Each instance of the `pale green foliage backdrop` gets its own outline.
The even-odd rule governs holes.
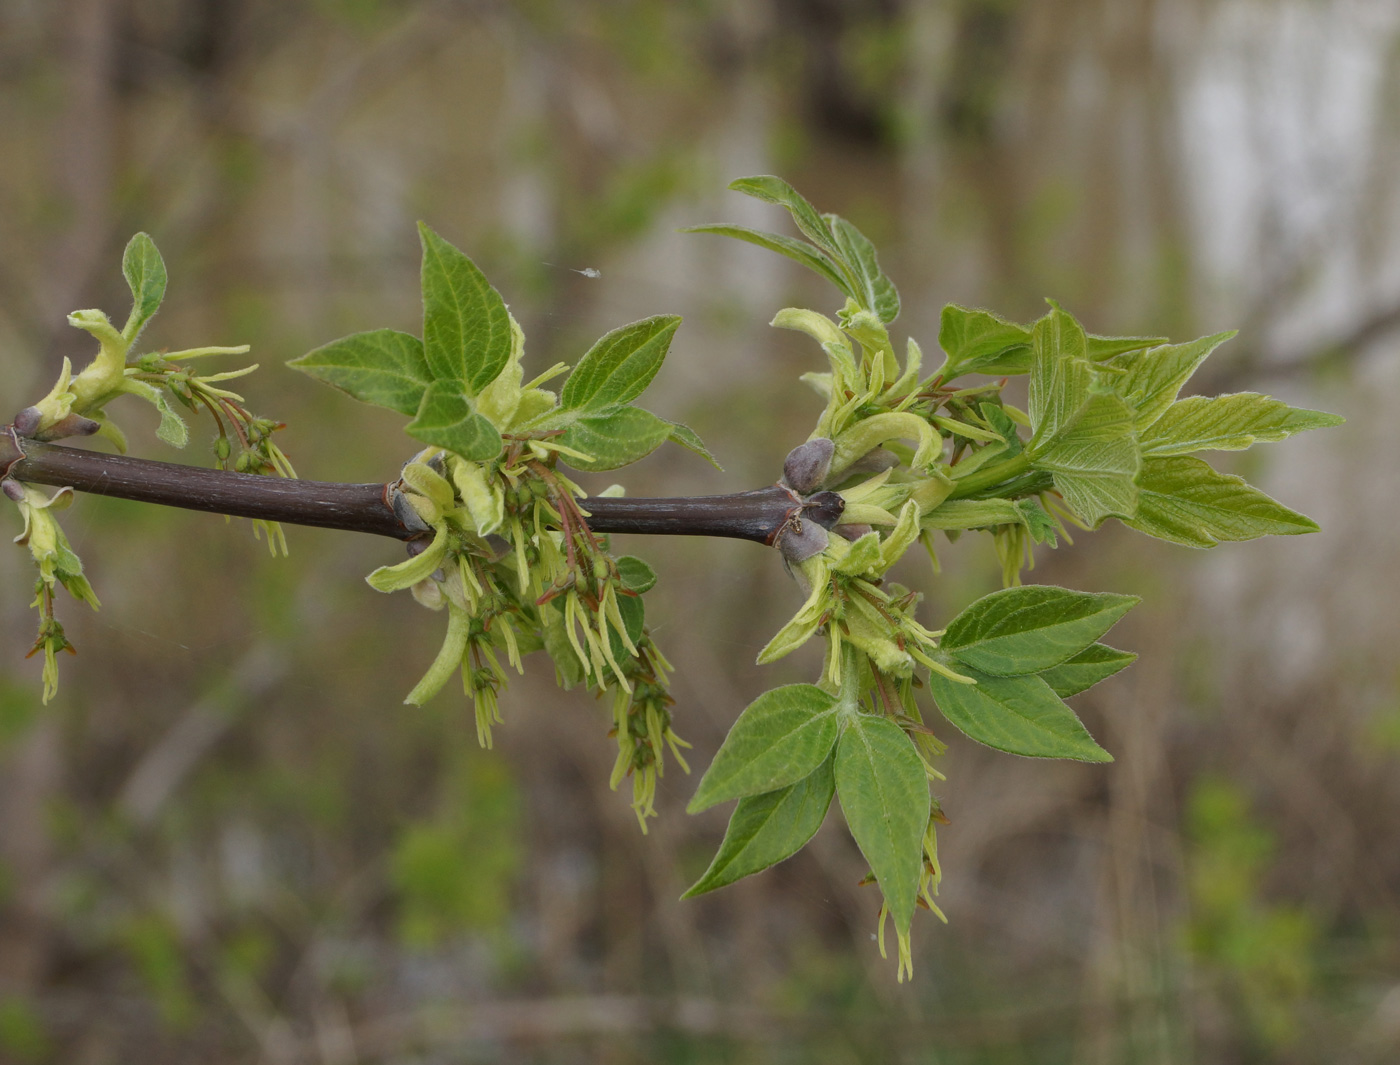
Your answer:
[[[1238,470],[1319,520],[1321,535],[1193,553],[1103,531],[1044,561],[1038,579],[1145,596],[1117,637],[1140,661],[1079,705],[1114,766],[1038,765],[955,744],[943,799],[946,927],[917,926],[918,978],[896,989],[867,937],[875,902],[858,855],[834,832],[768,876],[681,904],[723,829],[723,813],[683,814],[695,782],[667,774],[649,838],[606,782],[613,755],[604,708],[529,677],[512,688],[492,756],[477,751],[469,711],[447,695],[421,710],[399,706],[439,638],[418,609],[369,591],[362,573],[399,557],[394,544],[294,529],[291,560],[273,562],[240,524],[85,498],[64,522],[104,597],[100,615],[74,618],[63,695],[41,712],[21,552],[0,555],[0,863],[0,1054],[23,1060],[386,1061],[429,1060],[1390,1061],[1400,1039],[1398,735],[1395,485],[1396,303],[1397,18],[1385,3],[920,3],[223,3],[70,0],[0,9],[0,389],[11,412],[38,397],[62,355],[88,352],[63,315],[79,306],[123,310],[119,250],[138,228],[154,234],[172,270],[169,299],[147,334],[157,344],[249,343],[264,368],[247,389],[254,406],[289,421],[284,444],[305,477],[387,479],[407,452],[398,417],[358,408],[279,365],[337,335],[418,321],[416,218],[473,254],[525,327],[531,370],[576,357],[606,329],[655,313],[686,317],[654,389],[657,412],[696,427],[728,472],[674,450],[625,473],[631,494],[707,492],[770,483],[820,407],[793,378],[817,367],[805,340],[764,326],[778,307],[828,298],[781,259],[736,243],[672,231],[719,217],[775,229],[776,216],[718,189],[738,174],[777,172],[872,236],[905,301],[900,327],[932,347],[943,302],[985,305],[1027,321],[1054,295],[1097,332],[1192,336],[1241,327],[1203,392],[1255,389],[1348,415],[1349,425]],[[749,543],[646,543],[660,577],[649,612],[677,667],[677,725],[707,759],[739,709],[767,686],[811,679],[813,659],[750,664],[799,599],[774,557]],[[995,561],[969,549],[926,591],[932,619],[997,586]]]

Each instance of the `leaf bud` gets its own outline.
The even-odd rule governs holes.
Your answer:
[[[827,438],[816,438],[798,446],[790,451],[785,460],[783,480],[786,484],[803,496],[819,490],[830,468],[835,448],[834,442]]]
[[[824,491],[811,496],[807,499],[803,508],[803,516],[830,530],[838,523],[846,505],[844,498],[836,492]]]
[[[20,436],[30,437],[38,430],[42,417],[42,413],[38,407],[30,406],[19,412],[14,418],[13,427]]]
[[[827,530],[816,522],[796,520],[779,531],[775,544],[789,563],[799,563],[821,553],[828,546],[829,540]]]
[[[25,494],[23,486],[18,482],[12,479],[4,479],[0,484],[0,488],[11,501],[18,503],[25,499]]]

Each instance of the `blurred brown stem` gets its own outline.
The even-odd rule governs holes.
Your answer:
[[[18,437],[10,426],[0,433],[0,474],[24,481],[149,503],[249,518],[375,534],[408,541],[424,535],[426,531],[402,505],[395,511],[393,485],[377,483],[357,484],[295,480],[215,470],[64,447]],[[580,501],[595,532],[732,537],[770,544],[800,504],[787,488],[775,485],[728,495],[656,499],[588,497]]]

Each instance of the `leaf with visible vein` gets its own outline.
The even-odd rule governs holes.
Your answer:
[[[1203,450],[1243,450],[1258,442],[1276,442],[1298,432],[1342,424],[1345,419],[1332,413],[1292,407],[1277,399],[1256,393],[1237,393],[1213,397],[1190,397],[1173,403],[1142,437],[1141,448],[1145,456],[1163,456],[1184,455]]]
[[[1027,373],[1031,365],[1031,331],[987,311],[948,304],[941,311],[938,343],[948,358],[950,377],[972,372],[994,375]]]
[[[768,868],[801,850],[822,824],[835,792],[834,759],[830,754],[818,768],[801,781],[769,793],[740,799],[732,815],[723,840],[707,871],[681,898],[689,898],[720,888]]]
[[[417,416],[404,428],[408,434],[423,442],[449,450],[473,461],[485,461],[498,455],[502,446],[501,436],[493,424],[474,410],[470,400],[462,394],[460,381],[439,381],[431,383],[425,391]]]
[[[677,422],[672,422],[670,431],[669,439],[680,446],[700,456],[708,462],[717,470],[722,472],[723,468],[717,461],[696,432],[684,424]]]
[[[563,408],[593,411],[629,402],[641,394],[660,369],[681,319],[673,315],[659,315],[631,323],[611,331],[597,341],[583,357],[563,386],[559,402]]]
[[[882,323],[888,325],[899,315],[900,301],[896,287],[879,268],[875,247],[852,223],[834,214],[827,214],[823,217],[841,253],[843,260],[858,282],[856,302],[876,314]]]
[[[900,934],[907,934],[912,921],[923,862],[923,841],[931,807],[927,774],[910,738],[888,718],[859,713],[841,735],[835,754],[835,780],[841,808],[852,835],[873,872]]]
[[[811,241],[839,262],[842,254],[824,220],[812,205],[787,182],[774,176],[761,175],[736,179],[729,184],[727,188],[787,209],[801,232]],[[845,287],[849,295],[849,282]]]
[[[939,646],[960,662],[988,674],[1007,676],[1037,673],[1073,658],[1098,640],[1140,600],[1132,595],[1078,592],[1055,586],[1027,585],[992,592],[970,605],[948,624]]]
[[[418,413],[424,392],[432,378],[421,341],[412,335],[390,329],[380,329],[351,335],[329,343],[291,361],[287,365],[335,387],[359,400],[413,416]]]
[[[137,232],[128,243],[123,254],[123,273],[133,296],[133,306],[121,334],[128,343],[132,343],[160,307],[167,285],[167,271],[162,258],[151,237],[143,232]]]
[[[561,438],[565,446],[589,456],[587,460],[570,455],[563,456],[563,461],[577,469],[588,471],[604,471],[618,468],[639,460],[652,452],[671,436],[673,425],[648,411],[634,406],[618,405],[580,416],[571,423]]]
[[[849,285],[832,260],[826,253],[803,242],[789,237],[730,224],[705,224],[681,229],[682,233],[705,233],[728,236],[762,247],[786,257],[810,269],[830,282],[846,295],[852,295]]]
[[[1138,477],[1139,494],[1137,511],[1124,523],[1149,535],[1187,546],[1209,548],[1223,541],[1242,541],[1266,535],[1292,535],[1318,531],[1315,521],[1286,507],[1238,477],[1217,472],[1204,461],[1190,457],[1148,457]]]
[[[1094,643],[1078,654],[1060,664],[1038,674],[1061,699],[1071,697],[1114,675],[1132,663],[1138,657],[1134,653],[1122,651],[1101,643]]]
[[[929,672],[929,689],[942,715],[971,739],[1001,751],[1031,757],[1062,758],[1093,762],[1108,762],[1114,760],[1093,739],[1074,713],[1040,676],[994,677],[961,664],[956,669],[978,682],[974,685],[956,684],[936,672]]]
[[[474,397],[499,374],[509,360],[513,342],[510,315],[499,293],[466,255],[420,221],[419,227],[422,250],[423,337],[426,360],[435,381],[457,380],[468,395]]]
[[[1125,354],[1116,358],[1108,365],[1124,373],[1113,381],[1113,388],[1135,412],[1135,422],[1140,433],[1159,419],[1175,400],[1181,388],[1208,355],[1218,346],[1235,335],[1235,331],[1228,331],[1180,344],[1169,344]]]
[[[800,781],[811,773],[829,756],[841,726],[835,697],[812,684],[792,684],[766,692],[748,706],[734,723],[686,809],[693,814],[726,800],[763,794]]]

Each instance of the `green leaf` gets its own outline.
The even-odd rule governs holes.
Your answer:
[[[588,471],[603,471],[618,468],[639,460],[652,452],[672,434],[672,424],[643,409],[631,406],[619,405],[577,417],[561,437],[565,446],[590,456],[589,461],[566,455],[562,460],[577,469]]]
[[[850,286],[827,254],[805,243],[786,236],[751,229],[742,226],[729,224],[709,224],[681,229],[685,233],[707,233],[732,237],[773,251],[807,267],[834,285],[845,294],[850,295]]]
[[[941,311],[938,341],[949,361],[949,378],[974,371],[994,375],[1027,373],[1031,365],[1031,331],[986,311],[948,304]]]
[[[1094,643],[1078,654],[1060,664],[1038,674],[1060,698],[1067,698],[1081,692],[1124,669],[1136,659],[1136,654],[1115,649],[1102,643]]]
[[[356,399],[412,416],[418,413],[424,392],[433,377],[425,356],[423,343],[413,335],[389,329],[380,329],[351,335],[329,343],[287,363],[291,367],[344,391]]]
[[[697,433],[684,424],[672,422],[669,439],[673,442],[700,456],[711,464],[716,470],[723,471],[723,467],[716,460]]]
[[[160,414],[160,422],[156,431],[157,438],[177,448],[183,448],[188,445],[189,435],[188,426],[181,416],[172,408],[163,392],[157,392],[154,402]]]
[[[631,401],[641,394],[659,370],[681,319],[673,315],[661,315],[641,320],[611,331],[597,341],[584,356],[563,386],[559,403],[565,408],[592,411]]]
[[[474,410],[471,402],[461,391],[461,382],[453,380],[435,380],[426,389],[416,418],[404,428],[408,434],[428,444],[444,448],[472,461],[483,461],[496,457],[501,450],[502,440],[498,431],[492,423]]]
[[[929,675],[930,692],[944,717],[969,738],[1001,751],[1032,757],[1063,758],[1094,762],[1112,762],[1112,757],[1095,742],[1073,712],[1040,676],[995,677],[963,665],[956,665],[957,671],[978,681],[975,685],[958,684],[933,671]]]
[[[1182,344],[1170,344],[1128,353],[1113,360],[1110,367],[1124,372],[1113,381],[1113,388],[1135,412],[1136,427],[1141,431],[1152,425],[1173,403],[1181,388],[1207,356],[1222,343],[1235,335],[1232,330]]]
[[[731,817],[723,840],[707,871],[681,898],[689,898],[720,888],[768,868],[801,850],[822,824],[835,791],[834,758],[830,754],[818,768],[801,781],[766,794],[740,799]]]
[[[131,344],[161,305],[167,285],[167,274],[165,264],[151,237],[143,232],[137,232],[128,243],[123,254],[123,273],[133,296],[133,306],[121,336]]]
[[[1033,345],[1029,389],[1029,410],[1033,431],[1030,447],[1034,451],[1065,431],[1086,405],[1095,382],[1094,365],[1087,360],[1085,335],[1077,320],[1057,307],[1053,307],[1051,312],[1036,322],[1032,330]]]
[[[785,208],[789,211],[800,231],[810,240],[838,261],[842,259],[842,254],[824,220],[812,205],[784,180],[771,176],[756,176],[736,179],[727,188]],[[848,284],[840,286],[850,295],[855,296]]]
[[[1166,337],[1104,337],[1086,333],[1086,354],[1091,362],[1101,362],[1125,353],[1167,343]]]
[[[657,579],[655,573],[645,561],[634,556],[624,555],[615,560],[623,588],[639,595],[650,590],[655,584]]]
[[[1007,676],[1037,673],[1063,662],[1085,650],[1107,632],[1140,599],[1132,595],[1078,592],[1054,586],[1028,585],[1004,589],[985,596],[970,605],[948,625],[939,646],[962,663],[989,674]]]
[[[930,813],[928,779],[922,762],[910,739],[890,719],[859,713],[840,737],[835,757],[835,780],[842,810],[852,835],[875,876],[900,934],[907,934],[912,921],[923,862],[922,844]]]
[[[797,782],[811,774],[829,755],[839,732],[840,718],[835,697],[812,684],[794,684],[767,691],[746,708],[731,728],[686,810],[693,814],[726,800],[764,794]]]
[[[1220,541],[1242,541],[1265,535],[1290,535],[1318,531],[1316,522],[1284,506],[1238,477],[1219,473],[1202,460],[1189,457],[1152,457],[1145,459],[1138,480],[1139,491],[1138,508],[1131,518],[1122,519],[1130,526],[1149,535],[1183,545],[1202,548],[1214,547]]]
[[[424,353],[434,381],[458,381],[468,395],[474,397],[502,371],[509,359],[512,347],[512,331],[509,313],[500,295],[468,257],[421,222],[419,228],[422,247],[422,294],[424,310]]]
[[[1142,436],[1141,447],[1144,455],[1164,456],[1183,455],[1202,450],[1243,450],[1258,442],[1274,442],[1298,432],[1342,424],[1345,419],[1332,413],[1292,407],[1277,399],[1256,393],[1239,393],[1212,397],[1192,397],[1173,403]]]
[[[874,313],[887,326],[898,316],[900,309],[900,298],[894,285],[879,267],[874,246],[852,223],[833,213],[822,216],[841,252],[841,257],[854,275],[858,285],[855,295],[856,302]]]
[[[1056,433],[1044,435],[1032,445],[1033,467],[1051,473],[1056,488],[1079,517],[1094,528],[1109,516],[1131,517],[1137,506],[1136,476],[1141,466],[1140,452],[1133,434],[1132,412],[1118,396],[1103,393],[1089,394],[1080,408],[1066,418]]]

